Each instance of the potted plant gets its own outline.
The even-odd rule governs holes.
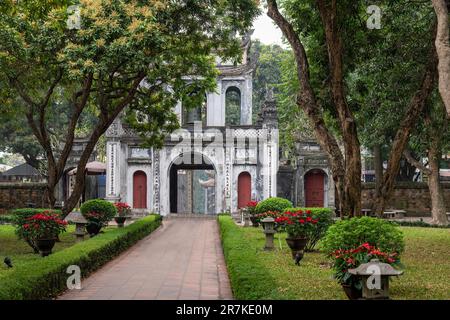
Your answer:
[[[259,226],[259,222],[256,216],[256,207],[258,203],[257,201],[251,201],[246,205],[247,213],[249,214],[253,227],[257,227]]]
[[[44,212],[55,214],[59,217],[61,217],[61,213],[59,210],[47,209],[26,208],[22,209],[16,209],[12,211],[12,221],[16,228],[16,233],[20,239],[25,240],[29,246],[33,249],[34,253],[39,254],[40,252],[34,239],[30,238],[30,234],[24,230],[23,225],[28,223],[27,219],[37,214]]]
[[[367,263],[373,259],[377,259],[382,262],[395,266],[400,264],[399,256],[397,252],[384,252],[366,242],[354,249],[338,249],[330,255],[334,260],[333,267],[335,270],[335,277],[341,285],[348,298],[354,300],[362,298],[362,286],[361,279],[349,273],[348,270],[356,268],[362,264]]]
[[[344,291],[349,299],[358,299],[362,297],[362,286],[360,278],[349,273],[348,270],[356,268],[360,265],[368,262],[372,259],[376,259],[394,266],[400,264],[399,258],[404,249],[404,244],[402,232],[394,225],[389,222],[382,219],[369,217],[357,217],[349,219],[341,220],[330,226],[324,237],[321,241],[321,249],[332,261],[332,266],[334,270],[334,276],[342,287]]]
[[[302,211],[304,210],[298,210],[296,211],[287,211],[280,215],[275,221],[281,226],[283,230],[287,232],[287,236],[286,241],[291,250],[293,258],[300,260],[303,256],[303,252],[309,240],[309,236],[316,227],[320,219],[315,219],[312,215],[310,210]]]
[[[25,219],[26,222],[18,226],[18,231],[22,236],[23,238],[32,240],[43,257],[47,256],[51,253],[59,234],[64,231],[67,224],[67,222],[60,219],[59,215],[48,211],[43,211],[43,212],[36,214]]]
[[[119,202],[114,204],[117,210],[117,216],[114,217],[115,222],[117,223],[118,227],[123,227],[127,219],[130,218],[131,214],[131,208],[127,203]]]
[[[86,230],[90,235],[92,237],[98,234],[103,226],[107,226],[109,222],[117,215],[117,210],[115,206],[111,203],[105,200],[99,199],[95,199],[84,202],[80,209],[81,212],[88,222],[86,226]]]

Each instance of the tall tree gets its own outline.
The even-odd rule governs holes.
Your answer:
[[[268,0],[268,16],[272,18],[282,31],[292,47],[296,59],[299,82],[300,86],[297,103],[306,113],[314,129],[316,137],[321,145],[328,154],[330,160],[333,177],[337,190],[339,201],[339,209],[342,214],[356,216],[361,214],[361,167],[360,146],[356,131],[356,125],[353,115],[348,106],[343,86],[342,43],[338,30],[336,1],[332,1],[330,7],[323,1],[317,1],[323,29],[325,30],[325,38],[331,75],[330,87],[333,103],[339,118],[340,129],[343,137],[345,158],[340,149],[336,138],[325,124],[324,116],[317,102],[316,97],[310,81],[309,64],[305,48],[293,26],[280,12],[276,0]]]
[[[439,90],[443,101],[447,111],[448,116],[450,117],[450,59],[449,20],[450,0],[432,0],[433,6],[435,10],[437,18],[437,24],[436,49],[439,60],[438,69],[439,73]]]
[[[146,139],[149,144],[159,145],[166,134],[177,126],[176,117],[172,111],[176,101],[182,100],[188,104],[200,104],[206,91],[214,90],[216,73],[214,59],[210,56],[213,52],[224,59],[238,59],[240,54],[240,42],[235,33],[244,34],[249,28],[258,10],[256,1],[251,0],[237,1],[177,1],[159,0],[143,1],[133,0],[119,1],[81,0],[79,4],[80,28],[67,28],[68,7],[73,1],[49,1],[44,4],[37,1],[23,3],[3,2],[0,13],[0,74],[9,81],[10,90],[23,101],[23,114],[45,153],[48,174],[47,195],[51,206],[55,203],[54,189],[60,179],[72,148],[76,129],[82,114],[88,107],[97,109],[98,119],[89,133],[89,139],[79,161],[74,189],[63,210],[67,215],[77,203],[83,189],[85,166],[98,140],[116,118],[127,108],[145,113],[147,122],[139,128],[146,130]],[[58,156],[52,146],[48,128],[47,115],[50,103],[58,103],[63,99],[71,109],[65,139]],[[185,76],[191,76],[188,82]]]
[[[429,189],[431,202],[432,224],[447,225],[448,221],[446,214],[446,208],[443,191],[440,179],[440,164],[443,152],[450,150],[450,133],[446,111],[444,106],[435,98],[424,113],[424,122],[418,125],[416,131],[404,153],[406,159],[427,176],[427,182]],[[427,159],[427,165],[421,161],[422,157]]]

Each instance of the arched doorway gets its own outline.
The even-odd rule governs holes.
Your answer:
[[[138,209],[146,209],[147,207],[147,175],[142,171],[136,171],[133,176],[133,208]]]
[[[245,207],[251,200],[251,175],[247,172],[243,172],[239,174],[238,179],[238,209],[241,208]]]
[[[199,153],[184,153],[174,160],[169,168],[170,212],[182,214],[214,214],[216,210],[216,171],[211,161],[203,155]]]
[[[305,194],[305,207],[324,207],[324,200],[325,192],[324,188],[325,184],[325,173],[321,170],[315,169],[310,171],[306,174],[304,178]]]

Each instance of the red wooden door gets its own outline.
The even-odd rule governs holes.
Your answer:
[[[251,177],[249,173],[248,172],[244,172],[239,175],[238,180],[238,208],[241,208],[246,206],[251,200]]]
[[[323,172],[319,170],[312,170],[305,175],[305,203],[306,207],[324,207],[324,183],[325,178]]]
[[[134,173],[133,180],[133,208],[137,208],[146,209],[147,207],[147,178],[146,174],[142,171],[136,171],[138,172]]]

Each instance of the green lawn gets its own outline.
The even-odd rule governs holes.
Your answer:
[[[39,260],[44,259],[39,255],[34,253],[30,246],[24,241],[18,239],[14,232],[14,227],[10,225],[0,225],[0,278],[6,275],[15,268],[9,270],[3,262],[4,258],[7,256],[11,258],[14,267],[19,267],[34,261],[38,262]],[[75,244],[75,236],[72,234],[76,227],[69,225],[66,232],[60,235],[61,242],[56,242],[53,252],[60,251]],[[87,235],[85,239],[89,238]]]
[[[329,266],[329,261],[321,252],[307,253],[301,263],[301,267],[295,266],[284,238],[284,234],[277,234],[275,241],[277,248],[274,252],[266,252],[262,249],[264,245],[264,235],[261,228],[243,228],[236,226],[230,217],[219,217],[225,256],[235,298],[240,299],[347,299],[342,289],[332,277],[333,273]],[[450,229],[402,227],[405,236],[406,248],[402,258],[405,274],[391,282],[391,299],[450,299]],[[281,249],[277,240],[281,240]]]

